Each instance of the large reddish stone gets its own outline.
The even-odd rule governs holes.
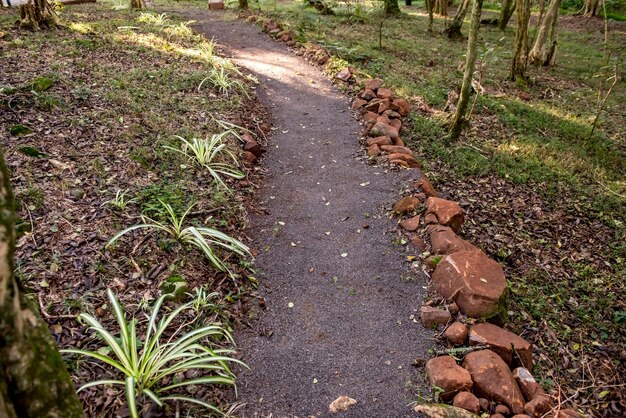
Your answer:
[[[421,168],[421,166],[417,160],[411,155],[403,153],[393,153],[388,155],[388,160],[389,158],[390,163],[394,164],[405,165],[410,168]]]
[[[523,367],[519,367],[513,370],[513,375],[525,399],[529,401],[539,396],[544,396],[546,395],[543,389],[540,384],[536,381],[532,375],[529,370]]]
[[[450,313],[448,311],[434,307],[428,306],[422,306],[420,309],[420,317],[423,325],[427,328],[431,328],[436,327],[439,325],[446,325],[450,321],[451,317]]]
[[[414,182],[413,187],[420,190],[428,196],[433,197],[437,197],[438,195],[434,188],[429,181],[426,176],[421,172],[419,178]]]
[[[524,413],[524,406],[525,402],[522,394],[508,366],[497,354],[490,350],[481,350],[467,354],[462,365],[470,373],[474,386],[474,393],[479,396],[491,399],[497,402],[502,403],[509,407],[514,414]]]
[[[481,251],[462,251],[445,256],[439,263],[432,276],[432,282],[438,292],[447,299],[454,301],[462,312],[470,317],[479,318],[488,318],[499,314],[502,315],[505,306],[507,293],[507,284],[502,267],[496,262],[492,260]]]
[[[376,98],[376,94],[373,90],[369,89],[365,89],[361,94],[360,97],[363,99],[368,101],[373,99]]]
[[[385,152],[392,153],[402,153],[410,155],[413,155],[413,152],[409,149],[408,148],[394,145],[384,145],[386,146],[381,146],[381,150]]]
[[[262,149],[255,139],[249,134],[249,133],[245,132],[241,135],[242,140],[244,141],[244,145],[243,147],[244,151],[248,151],[255,155],[257,157],[261,156],[262,150]]]
[[[469,372],[458,365],[454,359],[448,355],[433,358],[428,361],[425,367],[429,382],[432,386],[436,386],[444,390],[440,397],[445,401],[450,401],[458,392],[465,391],[470,391],[472,388],[472,380]]]
[[[394,206],[393,211],[397,213],[404,214],[412,212],[416,210],[420,203],[419,199],[412,196],[405,196],[397,201]]]
[[[464,409],[475,414],[479,414],[480,410],[480,404],[478,398],[470,392],[464,391],[458,393],[453,400],[453,406]]]
[[[352,109],[357,109],[361,108],[367,104],[368,102],[365,100],[361,99],[357,99],[352,102]]]
[[[418,229],[420,222],[420,215],[417,215],[410,218],[405,219],[400,222],[400,226],[404,229],[408,231],[414,231]]]
[[[390,125],[379,122],[376,123],[372,128],[369,133],[369,137],[387,136],[393,139],[398,137],[398,133],[397,129]]]
[[[366,81],[365,80],[364,87],[365,89],[369,89],[375,91],[379,89],[382,85],[383,84],[383,80],[382,79],[374,78],[375,79],[370,79]]]
[[[400,131],[402,126],[402,122],[398,119],[391,119],[389,123],[392,126],[398,130],[399,133]],[[402,145],[403,147],[403,144]]]
[[[381,99],[388,99],[392,100],[393,98],[393,91],[387,88],[379,88],[377,91],[377,97]]]
[[[366,142],[367,147],[369,147],[373,145],[378,145],[379,147],[382,145],[391,145],[392,143],[391,139],[387,136],[378,136],[376,137],[367,139]]]
[[[454,345],[452,346],[463,345],[467,341],[468,329],[466,325],[460,322],[455,322],[448,327],[445,331],[444,334],[449,344]]]
[[[379,114],[383,114],[386,110],[390,109],[391,103],[392,102],[388,99],[378,99],[379,103],[378,112]]]
[[[440,224],[451,227],[454,231],[458,231],[464,220],[463,212],[460,206],[457,202],[452,201],[435,197],[431,197],[426,202],[426,213],[433,213],[437,218]]]
[[[401,116],[406,116],[409,114],[410,110],[410,106],[407,100],[402,98],[397,98],[392,101],[391,109],[398,112]]]
[[[367,153],[369,157],[375,157],[379,155],[381,151],[378,145],[375,144],[370,146],[367,149]]]
[[[377,113],[367,111],[363,116],[363,121],[366,122],[373,121],[375,122],[378,117],[379,117]]]
[[[430,239],[433,253],[446,255],[461,251],[468,251],[479,250],[475,246],[456,235],[453,230],[449,227],[441,225],[434,225],[429,227]]]
[[[524,409],[525,412],[532,417],[541,417],[545,414],[551,410],[553,405],[551,399],[546,395],[540,395],[525,404]]]
[[[532,353],[531,344],[524,339],[515,334],[490,323],[481,323],[470,327],[469,336],[469,341],[471,346],[482,345],[488,345],[490,349],[498,354],[507,364],[511,364],[513,357],[513,349],[517,353],[522,364],[527,369],[532,369]]]

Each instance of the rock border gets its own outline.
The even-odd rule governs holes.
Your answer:
[[[531,344],[519,336],[487,321],[505,325],[507,317],[508,286],[502,266],[477,247],[457,235],[464,221],[464,213],[458,202],[441,198],[421,169],[421,165],[401,138],[402,118],[410,115],[411,105],[407,100],[397,96],[378,78],[358,78],[353,68],[346,66],[332,76],[333,81],[338,81],[361,88],[352,100],[351,108],[359,113],[364,130],[361,142],[369,159],[414,171],[415,179],[407,195],[399,199],[393,206],[393,213],[400,217],[398,224],[410,242],[425,257],[424,264],[430,268],[432,285],[445,301],[445,309],[426,305],[420,308],[421,323],[428,328],[440,328],[450,349],[428,360],[425,367],[428,380],[442,400],[452,403],[451,412],[468,411],[470,417],[482,412],[492,414],[490,418],[502,418],[515,415],[515,418],[535,418],[552,416],[556,418],[583,418],[576,410],[555,408],[552,397],[546,393],[530,372],[533,365]],[[294,53],[317,65],[326,66],[333,55],[321,45],[303,44],[294,39],[295,33],[274,19],[248,13],[239,13],[239,18],[261,25],[264,32],[294,49]],[[428,413],[424,409],[443,408],[436,405],[431,406],[417,405],[415,412]],[[456,357],[460,355],[464,357],[460,366]],[[422,235],[428,235],[428,242],[422,239]]]

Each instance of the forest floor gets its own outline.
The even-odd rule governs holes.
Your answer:
[[[606,26],[602,20],[563,15],[560,21],[557,66],[550,70],[530,68],[528,82],[508,81],[514,32],[514,20],[504,33],[490,25],[482,25],[476,76],[483,89],[473,105],[470,125],[459,143],[449,145],[445,138],[445,122],[452,112],[449,105],[460,85],[466,43],[448,40],[442,33],[447,20],[436,16],[432,35],[427,33],[427,16],[421,1],[403,9],[401,17],[381,19],[379,11],[365,3],[338,3],[335,16],[325,16],[298,2],[261,1],[250,4],[254,12],[270,16],[292,30],[300,42],[320,44],[337,57],[328,69],[330,76],[347,64],[362,72],[385,80],[387,86],[409,99],[419,111],[413,115],[405,142],[415,151],[437,191],[462,204],[468,220],[460,233],[504,266],[512,292],[509,316],[513,330],[535,344],[537,362],[534,375],[541,377],[543,386],[594,416],[614,416],[626,410],[623,387],[626,371],[626,298],[626,98],[626,59],[621,48],[626,42],[626,22],[609,21]],[[591,126],[597,114],[598,94],[606,95],[614,74],[618,78],[599,116],[597,128],[591,136]],[[495,5],[487,4],[484,18],[497,17]]]

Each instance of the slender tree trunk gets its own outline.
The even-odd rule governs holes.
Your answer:
[[[143,0],[130,0],[130,7],[133,9],[139,10],[143,9],[144,5],[144,4]]]
[[[461,30],[467,11],[469,7],[470,0],[462,0],[452,22],[445,30],[445,32],[450,39],[462,39],[463,37]]]
[[[389,16],[397,15],[401,14],[401,11],[398,4],[398,0],[384,0],[384,13]]]
[[[425,4],[428,12],[429,17],[428,22],[428,33],[432,33],[433,29],[433,21],[434,5],[434,1],[436,0],[425,0]]]
[[[467,47],[465,67],[461,90],[456,112],[450,130],[451,141],[458,140],[465,121],[465,116],[471,92],[471,84],[474,71],[477,52],[478,36],[479,31],[483,0],[474,0],[472,11],[469,37]]]
[[[594,17],[597,15],[598,11],[600,5],[602,0],[585,0],[584,7],[583,16],[586,17]]]
[[[83,416],[82,406],[76,394],[75,389],[61,357],[46,325],[32,307],[14,276],[15,231],[14,201],[9,178],[3,157],[0,151],[0,417],[15,418],[38,418],[43,417],[74,418]]]
[[[554,65],[557,41],[557,35],[556,31],[560,4],[560,0],[551,0],[544,18],[538,31],[537,37],[528,57],[529,63],[536,65],[549,66]]]
[[[239,8],[243,10],[247,10],[249,9],[248,0],[238,0],[239,6]]]
[[[515,9],[515,0],[503,0],[498,21],[498,29],[504,32],[506,28]]]
[[[528,28],[530,16],[530,12],[531,0],[516,0],[516,7],[515,7],[517,19],[516,23],[515,40],[515,51],[512,65],[511,78],[514,81],[520,78],[524,79],[527,65],[528,55]]]
[[[434,13],[438,14],[442,16],[446,16],[448,15],[447,11],[448,5],[448,0],[434,0]]]
[[[19,9],[21,18],[20,25],[25,28],[36,30],[39,30],[45,28],[50,28],[56,26],[58,21],[55,11],[47,0],[30,0],[27,4],[21,5]]]

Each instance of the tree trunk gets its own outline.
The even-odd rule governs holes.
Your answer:
[[[584,7],[583,16],[586,17],[594,17],[597,15],[599,7],[601,4],[601,0],[585,0]]]
[[[30,0],[27,4],[21,5],[19,9],[21,18],[20,25],[25,28],[36,30],[53,27],[57,25],[57,16],[50,3],[46,0]]]
[[[14,201],[9,178],[3,157],[0,151],[0,417],[15,418],[63,417],[71,418],[83,416],[82,406],[76,394],[74,386],[47,326],[33,309],[14,276],[15,230]]]
[[[130,7],[133,9],[139,10],[143,9],[144,5],[143,0],[130,0]]]
[[[541,25],[538,31],[537,37],[528,57],[529,63],[536,65],[549,66],[554,65],[557,41],[557,24],[560,4],[560,0],[551,0]]]
[[[512,65],[511,78],[514,81],[520,78],[525,79],[525,73],[527,64],[528,52],[528,28],[530,16],[530,12],[531,0],[516,0],[516,5],[515,9],[517,18],[515,36],[515,51]]]
[[[434,0],[434,13],[438,14],[442,16],[447,16],[448,0]]]
[[[397,0],[384,0],[384,14],[392,16],[401,14],[401,11]]]
[[[498,21],[498,29],[504,32],[506,28],[515,9],[515,4],[514,0],[503,0]]]
[[[478,36],[483,0],[474,0],[471,18],[471,23],[466,55],[465,67],[461,90],[456,112],[450,130],[451,140],[456,141],[459,137],[465,121],[465,116],[471,92],[471,84],[474,71],[477,52]]]
[[[445,30],[445,32],[450,39],[462,39],[463,37],[461,30],[469,5],[470,0],[462,0],[462,1],[452,22]]]
[[[247,10],[249,9],[248,0],[238,0],[239,4],[239,8],[243,10]]]
[[[433,29],[433,22],[434,2],[436,0],[425,0],[425,4],[427,9],[429,18],[428,21],[428,33],[432,33]]]

